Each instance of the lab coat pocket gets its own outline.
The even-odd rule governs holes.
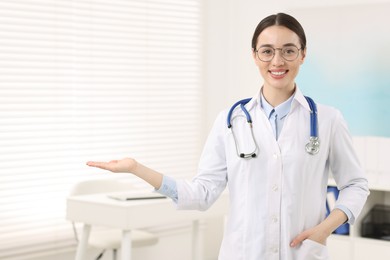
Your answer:
[[[296,260],[328,260],[330,259],[328,253],[327,247],[326,246],[312,240],[308,239],[307,239],[302,242],[302,243],[300,247],[297,251],[296,258]]]

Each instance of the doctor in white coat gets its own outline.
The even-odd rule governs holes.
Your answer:
[[[280,13],[266,17],[260,22],[255,31],[252,42],[252,52],[254,61],[264,80],[262,87],[244,106],[252,120],[252,132],[242,108],[238,106],[232,111],[231,120],[232,127],[227,127],[228,109],[219,114],[208,137],[200,160],[198,173],[191,181],[183,180],[175,180],[145,166],[131,158],[106,162],[87,162],[89,166],[102,168],[114,172],[125,172],[132,173],[148,182],[160,192],[172,198],[180,209],[190,209],[207,210],[228,186],[230,199],[230,209],[218,260],[304,260],[329,259],[326,244],[327,237],[338,227],[345,222],[353,224],[360,212],[369,193],[365,176],[359,164],[346,123],[339,111],[331,107],[317,104],[318,126],[320,145],[318,153],[309,154],[305,148],[311,134],[310,105],[295,83],[295,79],[306,55],[306,38],[303,29],[297,20],[289,15]],[[334,210],[326,218],[326,210],[325,206],[329,171],[332,172],[340,193]]]

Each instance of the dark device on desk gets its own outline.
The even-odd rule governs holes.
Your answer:
[[[362,237],[366,237],[371,238],[386,240],[390,241],[390,206],[386,205],[375,205],[367,214],[362,220],[361,233]]]

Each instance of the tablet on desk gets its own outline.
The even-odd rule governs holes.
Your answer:
[[[157,193],[149,192],[136,193],[134,192],[124,192],[122,193],[118,193],[108,194],[107,196],[110,198],[123,201],[136,200],[159,199],[163,199],[168,197],[165,196]]]

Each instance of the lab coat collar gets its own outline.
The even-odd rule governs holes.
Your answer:
[[[299,105],[303,106],[303,107],[309,111],[311,111],[311,110],[305,97],[298,87],[299,86],[296,86],[293,100],[292,102],[290,111]],[[248,111],[249,111],[258,105],[259,107],[261,103],[260,102],[262,87],[261,87],[252,98],[245,106]]]
[[[300,105],[309,111],[311,111],[310,107],[305,97],[298,87],[296,85],[296,88],[293,102],[291,108],[291,110]]]
[[[261,91],[262,87],[261,87],[252,98],[245,106],[248,112],[249,111],[251,110],[258,105],[259,107],[260,105],[260,99]]]

